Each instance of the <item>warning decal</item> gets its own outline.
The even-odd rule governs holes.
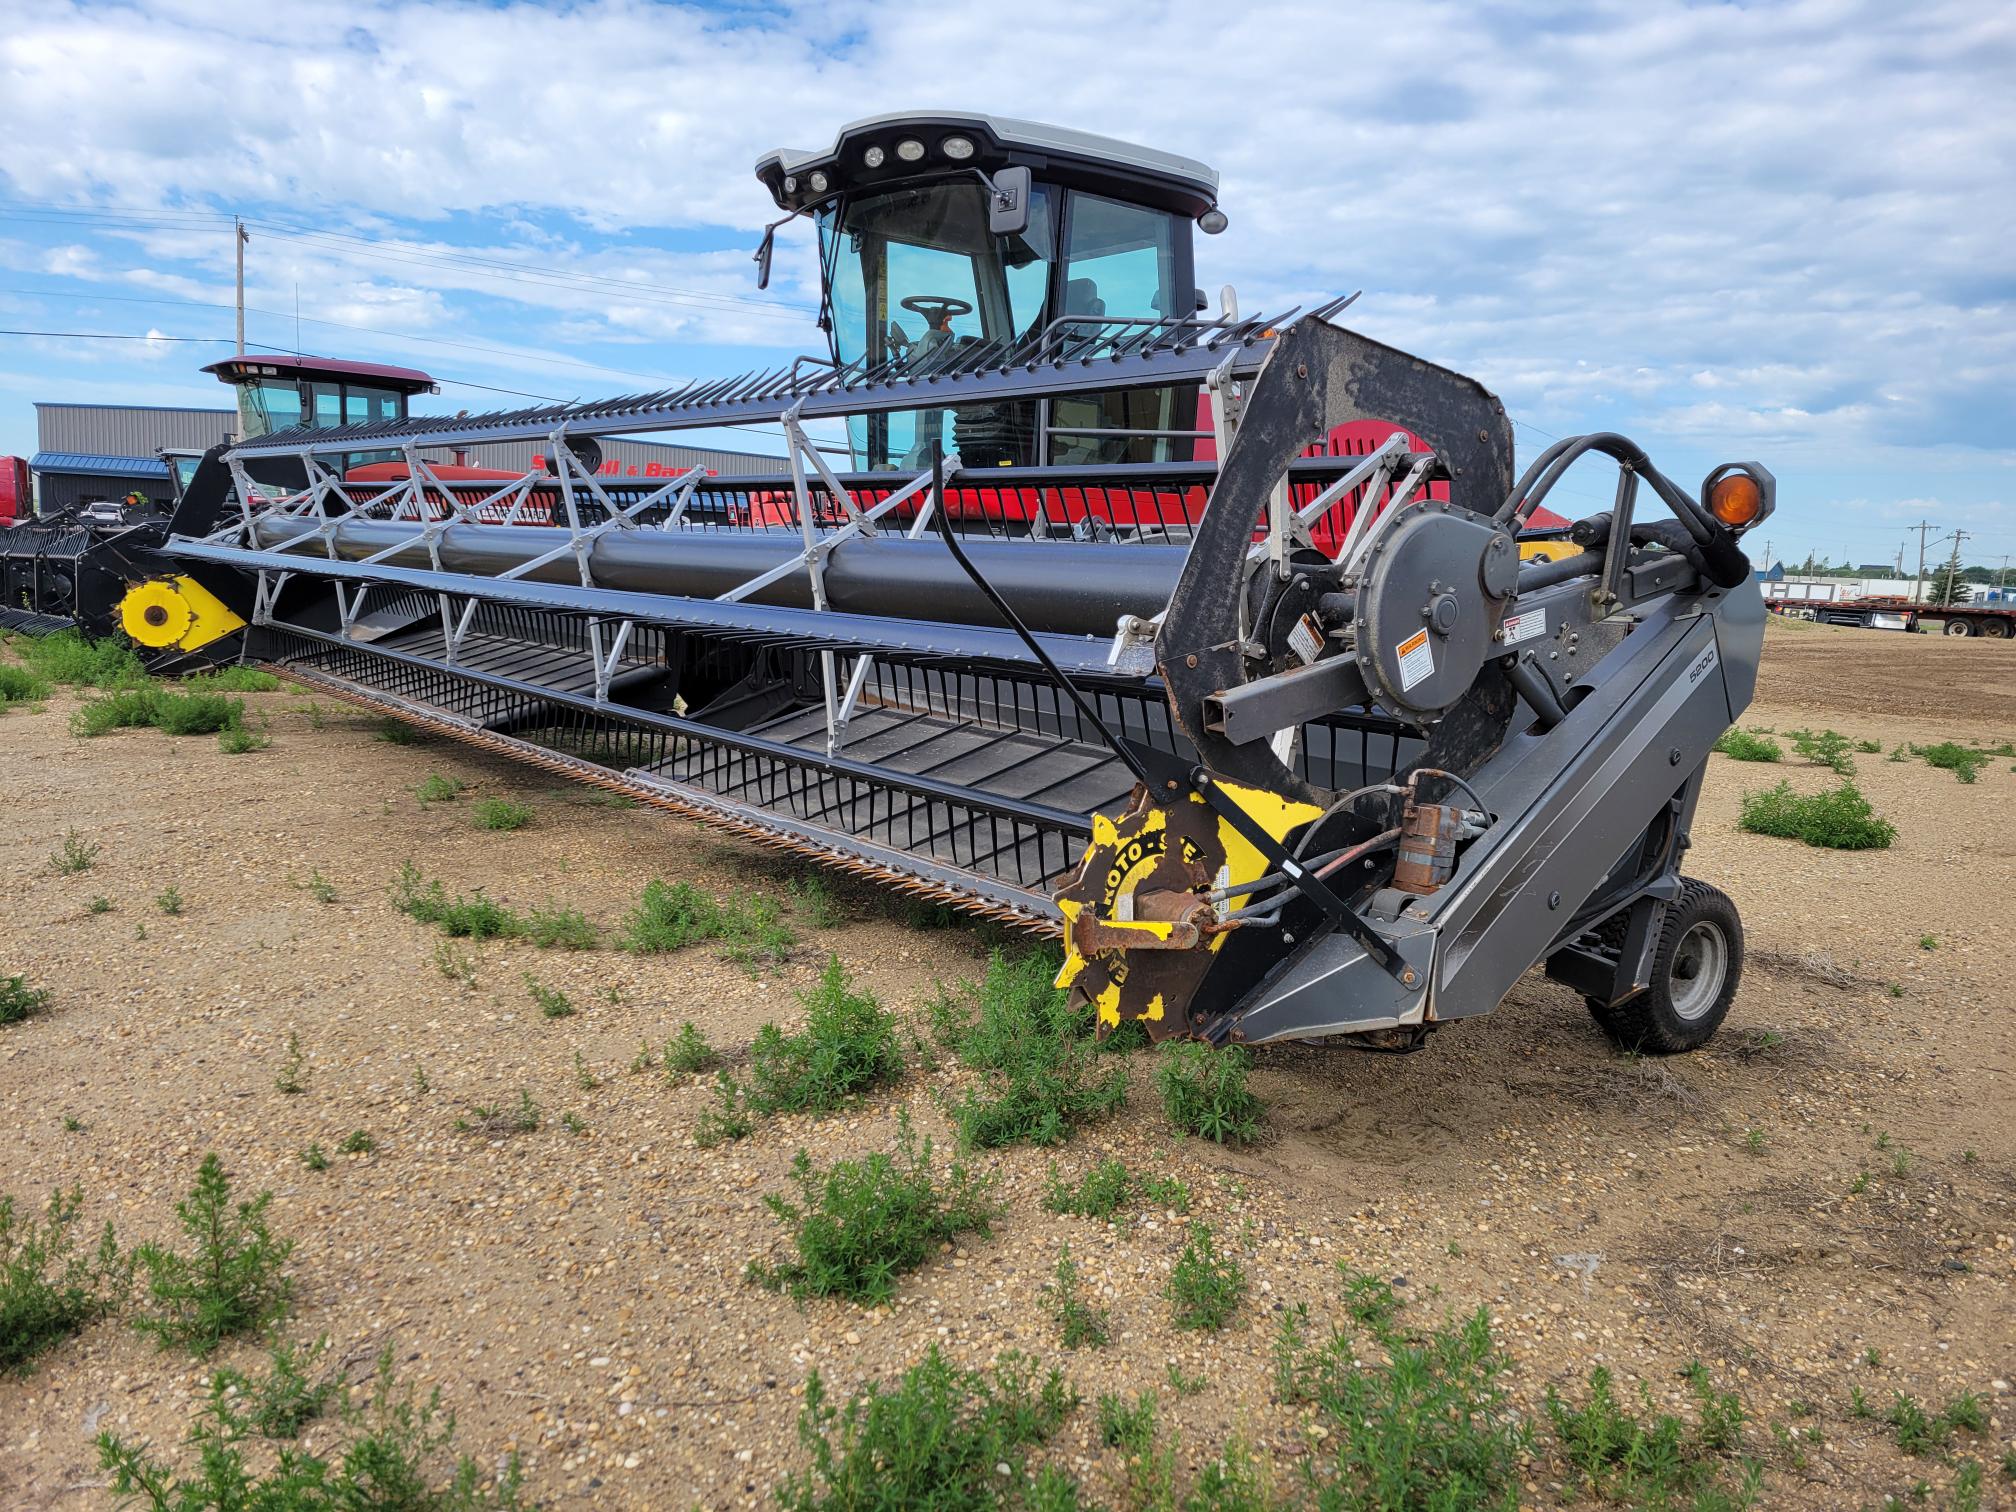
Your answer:
[[[1432,675],[1435,670],[1429,633],[1424,627],[1400,643],[1397,649],[1399,677],[1402,691],[1409,691]]]
[[[1546,634],[1546,610],[1536,609],[1514,616],[1508,616],[1503,623],[1503,644],[1510,645]]]
[[[1313,664],[1321,653],[1323,642],[1321,627],[1312,615],[1304,615],[1291,630],[1287,638],[1289,648],[1304,665]]]

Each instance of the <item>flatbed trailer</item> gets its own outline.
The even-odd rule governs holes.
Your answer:
[[[1842,600],[1774,598],[1767,601],[1774,611],[1829,624],[1909,632],[1925,632],[1927,620],[1942,625],[1944,634],[1958,637],[1975,636],[1992,639],[2006,639],[2016,635],[2016,604],[2003,603],[1939,605],[1912,601],[1899,596],[1866,596]]]

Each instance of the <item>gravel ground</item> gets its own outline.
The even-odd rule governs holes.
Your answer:
[[[1534,974],[1494,1013],[1402,1058],[1299,1047],[1262,1051],[1254,1081],[1268,1108],[1263,1142],[1232,1151],[1171,1136],[1137,1056],[1125,1112],[1054,1154],[1067,1177],[1106,1156],[1183,1177],[1254,1283],[1241,1319],[1219,1336],[1175,1330],[1161,1294],[1184,1224],[1165,1212],[1113,1227],[1042,1210],[1048,1152],[1017,1148],[975,1160],[1000,1178],[1005,1220],[906,1278],[890,1308],[795,1303],[743,1283],[746,1262],[779,1253],[764,1204],[802,1144],[822,1160],[886,1146],[899,1108],[950,1146],[940,1103],[959,1075],[921,1069],[844,1116],[774,1119],[744,1142],[704,1152],[690,1138],[708,1083],[628,1070],[641,1040],[659,1045],[687,1019],[732,1051],[769,1018],[788,1024],[829,951],[889,1005],[909,1012],[986,958],[972,931],[911,928],[843,888],[844,918],[822,928],[766,853],[443,743],[388,744],[352,712],[284,692],[251,699],[271,722],[272,748],[240,757],[147,730],[73,741],[66,698],[0,720],[8,760],[0,848],[16,884],[0,930],[0,967],[51,989],[50,1012],[0,1031],[0,1188],[26,1204],[73,1181],[127,1243],[167,1237],[203,1153],[218,1150],[244,1192],[271,1187],[275,1231],[296,1238],[297,1337],[327,1333],[355,1373],[391,1341],[406,1379],[440,1387],[470,1452],[523,1455],[530,1495],[549,1507],[761,1505],[802,1456],[793,1428],[811,1367],[840,1392],[902,1370],[934,1342],[966,1365],[1015,1347],[1061,1363],[1082,1395],[1157,1388],[1194,1467],[1238,1427],[1286,1467],[1303,1448],[1294,1413],[1270,1400],[1273,1311],[1302,1300],[1320,1322],[1338,1316],[1337,1263],[1393,1278],[1418,1314],[1490,1308],[1524,1409],[1603,1363],[1676,1410],[1687,1400],[1678,1369],[1696,1356],[1745,1397],[1772,1507],[1871,1506],[1924,1480],[1943,1497],[1952,1467],[1902,1455],[1883,1424],[1850,1416],[1851,1386],[1881,1408],[1900,1389],[1934,1405],[1976,1391],[1994,1418],[1962,1451],[1994,1467],[2015,1432],[2016,1041],[2007,989],[2016,772],[1998,760],[1970,787],[1920,763],[1861,756],[1858,782],[1901,832],[1891,852],[1829,853],[1735,831],[1740,793],[1781,777],[1817,788],[1822,770],[1713,763],[1688,870],[1727,889],[1746,913],[1752,966],[1726,1028],[1705,1052],[1662,1062],[1613,1054],[1572,995]],[[1755,726],[1821,724],[1881,742],[2016,738],[2016,646],[1773,624]],[[661,959],[462,942],[474,982],[438,969],[439,936],[389,907],[388,884],[409,858],[427,874],[522,907],[559,902],[613,925],[652,876],[778,896],[802,937],[791,961],[757,978],[701,949]],[[106,1321],[0,1384],[0,1507],[102,1506],[92,1430],[174,1444],[203,1390],[201,1369]],[[1065,1354],[1039,1310],[1039,1290],[1066,1240],[1115,1325],[1111,1347]],[[1088,1407],[1044,1451],[1117,1502],[1118,1452],[1102,1448]],[[546,1114],[538,1132],[492,1139],[453,1128],[472,1105],[514,1103],[524,1088]],[[1525,1474],[1532,1505],[1573,1502],[1544,1436]],[[488,795],[533,805],[524,831],[478,830],[470,806]],[[46,861],[70,828],[102,848],[90,872],[58,877]],[[273,1086],[291,1032],[307,1057],[307,1090],[287,1097]],[[456,802],[421,805],[414,787],[437,771],[470,784]],[[1772,1438],[1769,1423],[1820,1427],[1800,1466]],[[525,975],[571,995],[574,1017],[542,1018]],[[374,1154],[334,1153],[355,1128],[376,1138]],[[1187,1397],[1169,1387],[1171,1365],[1206,1383]],[[152,900],[172,883],[187,902],[171,917]],[[312,1140],[332,1155],[322,1173],[297,1158]]]

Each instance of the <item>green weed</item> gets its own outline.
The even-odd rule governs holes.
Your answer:
[[[1779,762],[1783,755],[1782,748],[1777,741],[1767,736],[1732,727],[1716,740],[1711,749],[1734,760],[1749,762]]]
[[[837,1408],[829,1401],[821,1374],[815,1367],[808,1376],[797,1432],[810,1463],[787,1476],[775,1491],[784,1512],[847,1512],[918,1507],[958,1512],[1018,1502],[1049,1509],[1076,1505],[1074,1488],[1054,1469],[1032,1478],[1025,1464],[1026,1450],[1051,1438],[1078,1402],[1056,1369],[1041,1375],[1031,1360],[1011,1351],[986,1371],[965,1371],[947,1362],[934,1344],[891,1390],[872,1385]]]
[[[712,1148],[720,1144],[747,1137],[753,1132],[754,1124],[749,1112],[745,1090],[727,1070],[717,1071],[715,1082],[715,1105],[703,1110],[695,1128],[695,1142],[701,1148]]]
[[[487,898],[479,888],[468,895],[448,896],[441,881],[424,882],[417,868],[410,862],[403,864],[392,893],[394,907],[421,923],[436,925],[451,937],[475,939],[522,937],[526,930],[525,921],[508,908]]]
[[[218,1371],[212,1382],[222,1381],[231,1416],[240,1432],[251,1432],[273,1440],[297,1438],[309,1423],[323,1416],[340,1392],[342,1382],[333,1375],[314,1380],[309,1377],[330,1346],[326,1334],[300,1350],[282,1341],[271,1345],[267,1373],[255,1379],[231,1368]]]
[[[454,944],[452,940],[443,939],[436,942],[433,959],[437,971],[448,979],[462,982],[465,987],[473,988],[476,984],[477,962],[474,956]]]
[[[393,717],[384,717],[374,727],[374,738],[397,746],[410,746],[418,741],[418,732],[411,726]]]
[[[317,1172],[326,1171],[330,1163],[328,1157],[317,1142],[312,1142],[299,1153],[300,1162],[306,1169]]]
[[[422,805],[452,801],[466,790],[467,784],[461,779],[437,773],[431,773],[416,786],[416,797]]]
[[[290,1032],[288,1036],[282,1066],[275,1078],[275,1089],[286,1095],[294,1095],[306,1091],[306,1068],[305,1056],[296,1033]]]
[[[1546,1394],[1546,1411],[1565,1458],[1577,1469],[1589,1493],[1636,1506],[1702,1505],[1718,1488],[1722,1456],[1737,1448],[1726,1399],[1697,1383],[1703,1406],[1700,1424],[1692,1431],[1677,1415],[1653,1413],[1650,1389],[1641,1381],[1638,1395],[1648,1418],[1644,1420],[1618,1399],[1609,1369],[1599,1366],[1590,1373],[1587,1401],[1582,1407],[1571,1407],[1551,1385]],[[1746,1507],[1755,1498],[1762,1468],[1744,1464],[1733,1504]]]
[[[1847,850],[1888,848],[1894,841],[1897,829],[1890,822],[1875,815],[1866,797],[1851,783],[1845,781],[1837,787],[1811,796],[1796,794],[1787,783],[1743,795],[1738,825],[1743,831],[1770,836],[1799,839],[1812,846]]]
[[[561,906],[548,906],[535,909],[523,920],[523,936],[540,949],[593,950],[599,943],[599,931],[579,910]]]
[[[663,1054],[663,1063],[667,1076],[697,1074],[711,1068],[718,1057],[693,1023],[689,1020],[683,1023],[678,1033],[666,1042]]]
[[[339,1153],[350,1154],[371,1154],[377,1149],[375,1139],[366,1130],[358,1129],[353,1131],[343,1139],[339,1145]]]
[[[1987,1418],[1979,1398],[1970,1393],[1957,1398],[1938,1414],[1928,1413],[1913,1397],[1898,1391],[1885,1420],[1894,1430],[1899,1448],[1909,1456],[1920,1457],[1940,1452],[1950,1443],[1956,1431],[1979,1433],[1987,1429]]]
[[[62,843],[50,857],[49,866],[57,875],[77,875],[94,868],[102,849],[97,842],[85,840],[74,827],[67,830]]]
[[[333,903],[338,896],[334,886],[317,870],[311,872],[311,877],[306,885],[307,890],[312,898],[323,904]]]
[[[82,1208],[81,1188],[53,1192],[41,1219],[17,1216],[13,1197],[0,1195],[0,1374],[24,1371],[33,1358],[116,1308],[123,1300],[130,1278],[133,1261],[121,1258],[111,1223],[106,1223],[94,1251],[79,1252],[75,1232]]]
[[[1923,746],[1914,744],[1909,747],[1910,752],[1935,768],[1952,771],[1960,783],[1973,784],[1994,753],[1961,745],[1950,740]]]
[[[268,748],[271,744],[270,737],[262,733],[255,732],[240,724],[232,724],[218,731],[218,742],[220,750],[229,755],[245,754]]]
[[[669,883],[656,880],[647,883],[640,902],[624,920],[616,941],[619,948],[636,953],[675,952],[718,937],[723,931],[720,907],[714,899],[687,882]]]
[[[1785,732],[1796,753],[1811,762],[1828,767],[1844,778],[1854,773],[1854,763],[1850,753],[1852,746],[1848,738],[1831,729],[1819,732],[1802,729]]]
[[[931,1170],[932,1143],[927,1136],[919,1145],[906,1111],[900,1117],[894,1152],[876,1152],[858,1160],[841,1159],[821,1172],[801,1148],[790,1172],[797,1199],[767,1194],[764,1203],[788,1232],[798,1260],[775,1266],[751,1265],[750,1278],[800,1297],[837,1295],[875,1304],[893,1296],[896,1277],[922,1263],[937,1246],[968,1230],[986,1235],[999,1209],[989,1200],[992,1177],[977,1177],[955,1161],[942,1188]]]
[[[798,908],[814,928],[832,928],[845,921],[845,914],[829,880],[820,872],[804,871],[791,877],[787,886]]]
[[[243,1446],[248,1430],[257,1429],[241,1405],[245,1388],[227,1371],[212,1376],[209,1398],[189,1437],[197,1459],[194,1474],[185,1479],[143,1444],[129,1444],[107,1430],[96,1437],[100,1467],[110,1473],[112,1494],[128,1500],[143,1499],[154,1512],[318,1512],[322,1509],[391,1512],[523,1512],[516,1454],[506,1457],[493,1480],[472,1456],[447,1459],[456,1433],[454,1416],[441,1408],[439,1388],[421,1401],[408,1389],[395,1389],[391,1344],[380,1352],[375,1388],[365,1406],[344,1413],[346,1441],[340,1457],[331,1459],[300,1447],[282,1448],[264,1471],[247,1463]],[[278,1427],[314,1403],[318,1388],[304,1382],[273,1387],[271,1423]]]
[[[0,666],[0,706],[39,702],[47,698],[51,692],[50,682],[27,667],[6,664]]]
[[[1067,1243],[1061,1249],[1049,1283],[1043,1289],[1046,1306],[1059,1329],[1063,1348],[1074,1350],[1081,1346],[1104,1347],[1109,1339],[1110,1315],[1108,1309],[1091,1307],[1080,1295],[1080,1275]]]
[[[832,956],[817,986],[797,996],[806,1010],[805,1028],[787,1036],[774,1024],[764,1024],[751,1047],[748,1104],[758,1112],[825,1111],[838,1107],[864,1090],[896,1080],[903,1070],[895,1018],[870,994],[852,991],[848,977],[837,956]]]
[[[171,884],[155,895],[156,906],[165,914],[172,916],[182,914],[184,907],[184,900],[178,886]]]
[[[493,831],[517,831],[529,825],[534,817],[534,810],[528,805],[501,798],[482,799],[475,807],[472,814],[473,822],[481,829]]]
[[[568,996],[562,991],[545,987],[527,972],[523,979],[529,994],[545,1018],[561,1018],[572,1016],[575,1010]]]
[[[100,915],[110,911],[113,906],[109,897],[102,895],[97,895],[88,900],[86,907],[86,912],[92,915]]]
[[[987,1148],[1022,1142],[1048,1146],[1070,1139],[1080,1124],[1112,1114],[1125,1098],[1126,1076],[1123,1068],[1098,1069],[1082,1015],[1073,1011],[1066,993],[1054,987],[1055,961],[1040,951],[1011,956],[995,951],[980,982],[962,982],[957,999],[944,993],[930,1011],[934,1037],[964,1064],[985,1074],[984,1089],[970,1090],[951,1112],[965,1146]]]
[[[1391,1319],[1368,1324],[1369,1340],[1348,1329],[1335,1329],[1326,1341],[1299,1347],[1276,1372],[1285,1371],[1299,1400],[1310,1402],[1331,1431],[1301,1471],[1309,1502],[1346,1512],[1515,1506],[1518,1498],[1518,1465],[1528,1446],[1528,1431],[1513,1412],[1500,1381],[1510,1363],[1495,1343],[1488,1314],[1482,1310],[1430,1329],[1400,1330]]]
[[[273,1194],[269,1191],[233,1206],[229,1178],[215,1152],[204,1157],[192,1194],[177,1204],[177,1215],[194,1252],[186,1255],[152,1244],[140,1246],[134,1256],[148,1278],[148,1290],[156,1311],[135,1321],[164,1348],[175,1344],[207,1356],[227,1337],[261,1328],[286,1314],[292,1285],[282,1273],[294,1242],[273,1238],[263,1216]]]
[[[1120,1160],[1109,1157],[1084,1172],[1075,1186],[1061,1180],[1054,1160],[1049,1167],[1044,1206],[1051,1212],[1110,1221],[1134,1200],[1143,1199],[1160,1208],[1186,1215],[1190,1206],[1189,1186],[1176,1177],[1132,1176]]]
[[[18,1023],[45,1009],[50,999],[49,990],[27,987],[25,975],[0,976],[0,1025]]]
[[[14,644],[34,674],[45,682],[105,688],[126,687],[146,683],[146,670],[128,643],[120,639],[87,640],[75,631],[63,631],[48,636],[19,638]]]
[[[1182,1328],[1216,1331],[1223,1328],[1233,1315],[1246,1291],[1246,1277],[1234,1257],[1219,1252],[1210,1229],[1200,1221],[1190,1224],[1189,1239],[1174,1266],[1166,1293],[1172,1305],[1173,1320]]]
[[[1168,1117],[1178,1129],[1223,1143],[1249,1141],[1257,1136],[1261,1103],[1246,1085],[1253,1057],[1244,1046],[1211,1047],[1190,1041],[1164,1041],[1153,1077]]]

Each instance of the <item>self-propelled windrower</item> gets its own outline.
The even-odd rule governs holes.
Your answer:
[[[1215,173],[1189,160],[1050,127],[965,115],[904,115],[857,123],[823,153],[772,153],[757,169],[782,211],[816,220],[826,354],[765,372],[585,405],[273,433],[206,457],[157,551],[248,623],[228,648],[371,706],[902,888],[1065,937],[1064,979],[1110,1024],[1224,1042],[1337,1036],[1406,1049],[1436,1025],[1491,1009],[1536,962],[1584,994],[1606,1031],[1649,1050],[1691,1049],[1720,1023],[1742,969],[1742,926],[1726,897],[1679,872],[1711,744],[1751,700],[1765,614],[1740,539],[1772,510],[1772,476],[1754,462],[1720,467],[1690,493],[1615,434],[1561,440],[1515,476],[1511,430],[1499,403],[1477,383],[1338,325],[1345,301],[1255,318],[1197,291],[1191,233],[1222,225]],[[643,480],[605,474],[597,438],[721,427],[774,426],[788,472]],[[1616,465],[1614,505],[1579,527],[1580,554],[1540,561],[1521,542],[1565,470],[1594,453]],[[433,457],[537,441],[542,465],[488,480],[449,474]],[[345,457],[385,457],[365,479]]]

